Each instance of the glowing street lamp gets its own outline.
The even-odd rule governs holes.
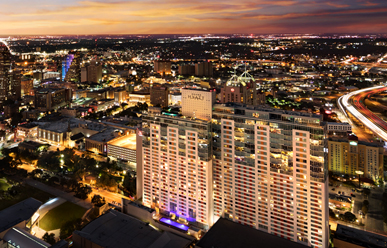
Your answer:
[[[354,172],[359,175],[359,190],[361,186],[360,183],[360,176],[364,174],[364,172],[359,170]]]

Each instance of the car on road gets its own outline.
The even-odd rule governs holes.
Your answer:
[[[356,195],[352,193],[351,193],[351,197],[354,197],[355,199]]]
[[[338,191],[339,196],[341,193],[341,191]]]
[[[332,188],[332,191],[336,190],[334,189],[336,188]]]

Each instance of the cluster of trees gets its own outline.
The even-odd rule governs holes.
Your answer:
[[[54,235],[54,233],[50,233],[50,235],[47,231],[43,236],[42,239],[46,242],[52,245],[56,243],[55,233]]]
[[[101,195],[95,195],[93,196],[91,201],[93,205],[99,207],[103,206],[106,202],[105,198],[100,196]]]
[[[129,195],[134,196],[136,195],[136,177],[130,173],[124,177],[123,185],[124,191],[128,193]]]
[[[103,172],[97,179],[96,185],[99,187],[109,187],[109,188],[113,187],[117,187],[117,181],[113,178],[109,176],[110,175],[105,172]]]
[[[339,214],[337,218],[336,214],[335,214],[332,209],[329,209],[329,214],[330,218],[337,219],[345,221],[352,222],[356,221],[356,219],[357,219],[355,215],[349,211],[348,211],[343,214]]]
[[[11,200],[17,197],[23,190],[23,186],[19,184],[17,184],[10,187],[6,190],[0,190],[0,200]],[[10,178],[9,180],[8,178],[8,183],[12,184],[16,182],[11,182]]]
[[[74,231],[77,230],[81,230],[83,226],[82,219],[79,218],[74,220],[66,222],[61,226],[60,231],[60,239],[66,239],[71,236]]]
[[[126,116],[130,117],[130,116],[134,117],[138,117],[136,113],[137,112],[147,111],[148,109],[148,105],[145,103],[138,102],[135,106],[131,107],[128,107],[128,105],[123,105],[122,107],[124,110],[117,115],[122,116]]]
[[[67,179],[67,178],[62,177],[60,178],[56,176],[52,176],[48,173],[44,173],[41,169],[34,169],[29,175],[35,179],[53,186],[56,184],[59,184],[66,188],[75,193],[75,197],[77,197],[84,200],[88,198],[88,196],[92,191],[92,189],[86,185],[85,185],[74,178]]]

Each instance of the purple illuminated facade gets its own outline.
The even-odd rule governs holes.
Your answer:
[[[62,62],[62,80],[63,82],[69,69],[71,65],[74,58],[74,54],[68,54],[64,60]]]
[[[189,228],[189,227],[183,224],[181,224],[177,222],[171,220],[167,218],[162,218],[161,217],[160,222],[162,222],[166,224],[177,228],[181,230],[187,231]]]

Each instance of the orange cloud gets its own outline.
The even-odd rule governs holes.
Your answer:
[[[346,4],[341,4],[329,2],[328,1],[327,5],[332,6],[338,8],[345,8],[351,6]]]

